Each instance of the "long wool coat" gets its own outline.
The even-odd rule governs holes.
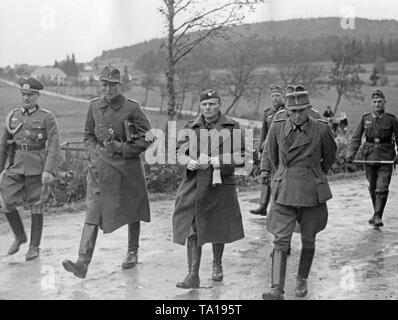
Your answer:
[[[139,221],[150,222],[150,210],[144,170],[140,155],[149,145],[145,140],[145,134],[150,128],[149,120],[136,102],[121,95],[109,104],[104,98],[92,100],[87,115],[84,139],[90,158],[87,179],[87,206],[86,223],[98,225],[103,229],[104,233],[109,233],[127,224]],[[122,153],[114,154],[104,149],[103,141],[109,138],[109,129],[114,130],[114,138],[123,141]],[[124,123],[126,119],[133,123],[138,138],[129,143],[126,140],[126,133]]]
[[[174,242],[183,245],[190,233],[192,222],[195,221],[198,239],[198,246],[208,243],[229,243],[235,241],[244,237],[244,233],[241,214],[235,185],[234,168],[242,165],[233,161],[227,164],[223,162],[223,157],[220,157],[222,183],[215,186],[212,185],[213,167],[204,165],[200,170],[194,171],[186,170],[185,176],[178,190],[173,217],[173,236]],[[220,154],[230,154],[234,152],[238,152],[244,156],[244,140],[242,136],[240,143],[233,143],[233,139],[236,137],[232,132],[233,129],[239,129],[239,124],[226,116],[220,113],[219,117],[213,128],[219,132],[224,129],[231,131],[231,144],[221,137],[219,139],[219,148]],[[197,140],[197,146],[200,146],[200,130],[206,130],[202,114],[197,119],[189,121],[186,125],[184,129],[195,133]],[[198,159],[200,155],[200,150],[188,150],[182,152],[186,156],[186,160],[191,159]],[[186,144],[188,139],[178,144],[178,150],[181,151]],[[207,155],[210,157],[212,148],[208,148]]]

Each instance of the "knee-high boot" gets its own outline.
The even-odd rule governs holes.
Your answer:
[[[8,255],[12,255],[19,251],[19,249],[20,245],[27,242],[27,239],[23,224],[20,216],[17,209],[14,209],[8,212],[5,212],[5,214],[12,230],[14,234],[15,238],[14,242],[13,242],[8,251]]]
[[[225,245],[225,244],[222,243],[218,244],[214,243],[212,245],[213,251],[213,255],[212,276],[212,280],[217,281],[223,281],[223,280],[222,257]]]
[[[270,291],[263,294],[262,297],[265,300],[284,300],[284,289],[286,273],[287,256],[287,252],[279,249],[274,249],[272,255],[271,283],[272,283]]]
[[[84,224],[80,245],[79,248],[79,257],[75,264],[72,261],[68,260],[63,261],[63,265],[66,271],[73,273],[77,277],[81,278],[85,278],[88,270],[88,267],[92,259],[93,254],[98,233],[98,226],[90,224]]]
[[[189,289],[192,288],[198,288],[200,284],[199,272],[200,264],[202,249],[201,247],[197,246],[197,236],[195,235],[188,238],[187,245],[187,253],[189,272],[185,279],[181,282],[179,282],[175,285],[179,288]]]
[[[27,261],[32,260],[38,257],[40,252],[40,248],[39,248],[41,240],[43,227],[43,214],[32,214],[31,217],[31,237],[29,250],[26,255],[26,259]]]
[[[133,223],[128,225],[128,250],[125,258],[122,264],[122,268],[127,269],[134,267],[138,262],[138,251],[139,245],[140,227],[140,223],[139,221],[135,223]]]
[[[256,209],[250,210],[250,213],[257,215],[266,216],[267,214],[267,209],[270,199],[270,193],[271,195],[270,189],[270,185],[264,184],[262,184],[261,187],[260,204],[258,208]]]
[[[307,286],[307,279],[312,265],[315,249],[316,248],[307,248],[303,247],[301,251],[298,270],[298,274],[296,280],[296,285],[295,292],[297,297],[305,297],[308,291]]]
[[[386,204],[388,197],[388,191],[384,192],[380,192],[376,193],[375,209],[374,220],[374,226],[377,227],[383,226],[382,218]]]

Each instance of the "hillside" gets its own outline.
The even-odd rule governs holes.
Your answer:
[[[232,41],[243,38],[251,34],[256,34],[259,40],[271,42],[290,41],[307,43],[319,39],[323,42],[328,43],[332,40],[344,38],[354,38],[360,40],[368,47],[369,43],[373,43],[377,46],[382,41],[386,43],[398,40],[398,21],[394,20],[374,20],[359,18],[355,20],[355,30],[345,30],[341,28],[341,18],[333,17],[329,18],[298,19],[282,21],[271,21],[244,25],[230,28]],[[141,43],[125,47],[104,51],[100,57],[95,58],[93,62],[102,65],[110,62],[116,64],[129,63],[135,63],[142,54],[151,50],[158,51],[165,39],[155,39]],[[225,41],[221,39],[215,39],[211,45],[225,47],[226,45]]]

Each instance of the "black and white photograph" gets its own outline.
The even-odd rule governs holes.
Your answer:
[[[153,301],[146,311],[148,319],[218,316],[233,319],[250,311],[245,303],[257,299],[256,307],[267,304],[263,300],[398,300],[398,176],[396,172],[398,137],[398,2],[393,0],[63,0],[0,0],[0,300],[134,300],[139,309],[141,301]]]

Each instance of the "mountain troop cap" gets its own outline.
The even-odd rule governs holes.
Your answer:
[[[116,68],[114,67],[110,67],[106,66],[102,71],[100,74],[99,79],[101,81],[105,81],[115,83],[120,83],[121,81],[120,71]]]
[[[299,110],[304,109],[308,106],[310,106],[309,94],[302,85],[290,85],[287,87],[286,102],[286,108],[289,110]]]
[[[380,90],[378,89],[373,92],[371,97],[372,99],[378,97],[384,100],[385,100],[385,98],[384,93]]]

